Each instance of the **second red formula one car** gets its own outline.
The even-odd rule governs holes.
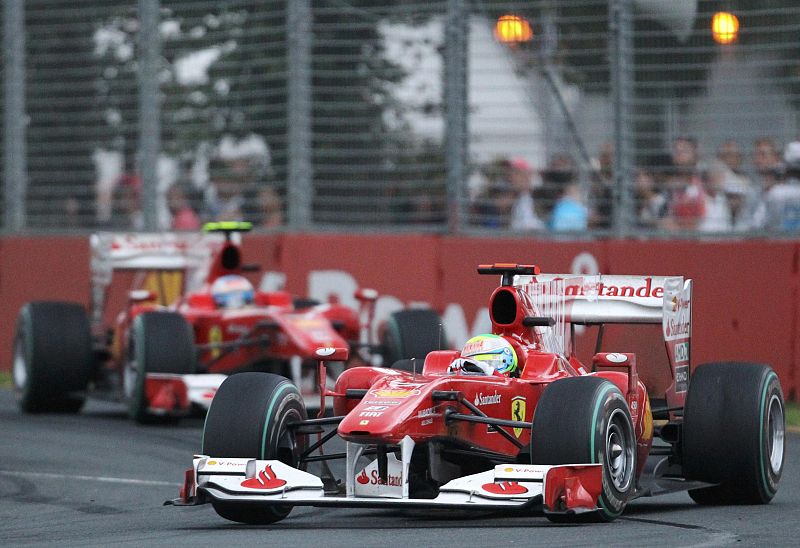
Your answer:
[[[326,346],[350,348],[349,361],[336,363],[336,368],[380,361],[380,357],[422,357],[441,343],[438,314],[428,309],[400,310],[389,317],[380,343],[374,339],[376,291],[362,288],[355,293],[361,309],[357,311],[338,303],[320,303],[296,298],[284,291],[257,291],[244,274],[259,267],[244,263],[237,233],[249,230],[249,223],[208,223],[205,234],[97,234],[92,237],[92,311],[91,318],[81,304],[64,302],[34,302],[24,305],[19,314],[14,349],[13,377],[21,409],[30,412],[79,410],[88,394],[126,402],[131,417],[142,422],[158,417],[175,418],[188,414],[192,407],[207,408],[217,389],[229,373],[241,371],[267,371],[291,378],[309,398],[314,395],[315,349]],[[126,304],[110,326],[103,321],[104,311],[113,276],[127,276],[132,278]]]
[[[479,273],[501,276],[501,284],[488,301],[493,333],[472,338],[461,351],[432,351],[423,362],[403,359],[392,368],[356,367],[342,372],[333,390],[324,392],[333,399],[333,417],[309,418],[296,387],[283,378],[267,374],[237,374],[225,380],[212,404],[204,428],[202,451],[186,474],[178,505],[211,503],[220,516],[237,522],[265,524],[286,518],[293,506],[428,507],[475,509],[541,507],[550,520],[615,520],[631,499],[685,489],[699,503],[768,503],[775,494],[782,471],[784,452],[784,401],[777,375],[767,366],[747,363],[718,363],[699,366],[690,380],[691,304],[692,282],[681,277],[635,276],[601,276],[586,278],[540,274],[536,266],[496,264],[479,266]],[[661,391],[648,392],[652,370],[632,353],[597,351],[589,365],[576,359],[573,343],[575,325],[661,324],[668,360],[668,382]],[[325,359],[343,359],[346,348],[318,349],[320,379],[325,377]],[[325,462],[343,459],[344,477],[336,481]],[[344,452],[324,448],[334,437],[344,441]]]

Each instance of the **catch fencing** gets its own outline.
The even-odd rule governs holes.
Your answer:
[[[516,234],[576,239],[597,236],[797,236],[800,226],[800,190],[784,169],[783,146],[797,138],[800,91],[800,6],[792,0],[530,0],[526,1],[474,0],[8,0],[3,2],[2,182],[0,224],[4,233],[115,230],[193,229],[207,219],[246,219],[262,231],[333,230]]]

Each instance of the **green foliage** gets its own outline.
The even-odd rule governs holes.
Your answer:
[[[796,402],[786,402],[786,425],[789,427],[800,428],[800,403]]]

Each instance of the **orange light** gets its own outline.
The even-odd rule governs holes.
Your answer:
[[[498,18],[495,26],[494,33],[495,38],[502,43],[515,44],[531,41],[533,37],[533,32],[529,22],[525,19],[516,15],[503,15]]]
[[[739,20],[734,14],[727,12],[718,12],[713,15],[711,23],[712,35],[713,39],[718,43],[723,45],[733,43],[738,38],[739,24]]]

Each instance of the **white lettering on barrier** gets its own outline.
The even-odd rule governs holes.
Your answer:
[[[353,275],[343,270],[315,270],[308,273],[308,297],[327,303],[332,295],[342,304],[357,310],[359,305],[354,295],[360,284]],[[459,349],[468,339],[477,334],[491,332],[491,323],[487,307],[482,307],[477,310],[471,324],[468,324],[465,312],[461,304],[449,302],[445,307],[442,316],[443,325],[448,337],[449,346]],[[375,304],[375,319],[373,330],[385,322],[392,313],[404,308],[403,301],[392,295],[380,295]],[[587,275],[597,274],[600,268],[597,260],[590,252],[581,252],[575,256],[571,264],[571,271],[576,274]],[[274,278],[275,273],[270,273],[274,277],[269,280],[262,280],[262,285],[272,286],[284,280]],[[425,301],[410,301],[407,306],[419,308],[429,306]],[[576,326],[576,334],[584,332],[584,326]],[[372,332],[373,338],[378,333]]]

